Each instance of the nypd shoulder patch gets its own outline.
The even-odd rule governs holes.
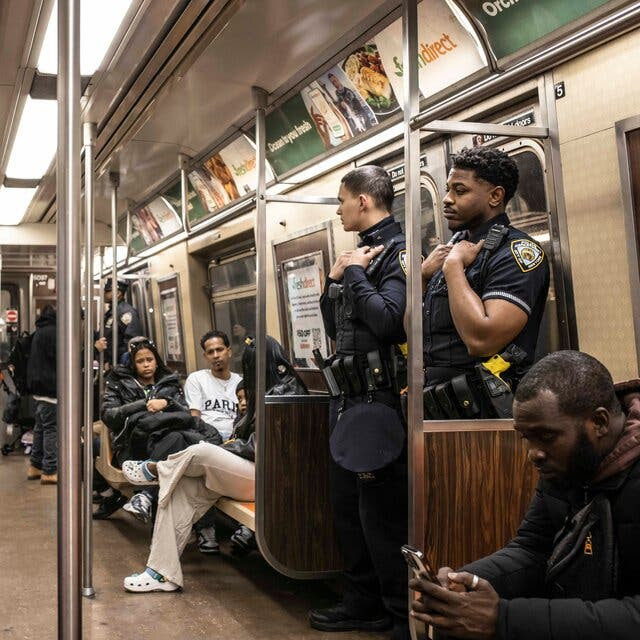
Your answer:
[[[398,256],[401,267],[405,275],[407,275],[407,254],[406,250],[401,250]]]
[[[130,312],[126,312],[120,317],[120,321],[125,325],[128,325],[132,320],[132,313]]]
[[[511,251],[517,264],[523,272],[528,272],[533,270],[539,266],[543,261],[544,257],[544,250],[533,241],[526,239],[519,239],[511,241]]]

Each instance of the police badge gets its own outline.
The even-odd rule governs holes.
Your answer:
[[[511,250],[517,264],[523,272],[528,272],[533,270],[541,264],[544,258],[544,250],[532,241],[527,239],[518,239],[511,242]]]

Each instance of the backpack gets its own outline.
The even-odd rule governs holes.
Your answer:
[[[27,382],[27,370],[33,335],[25,331],[22,335],[18,337],[9,355],[8,364],[14,367],[12,376],[16,387],[20,395],[25,395],[29,394]]]

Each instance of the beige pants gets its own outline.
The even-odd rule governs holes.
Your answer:
[[[254,501],[255,477],[254,463],[233,454],[217,446],[206,443],[201,443],[169,456],[167,460],[158,462],[159,494],[158,508],[147,566],[164,576],[168,580],[182,586],[183,576],[180,561],[180,556],[189,538],[193,523],[200,519],[204,514],[220,497],[225,496],[241,501]]]

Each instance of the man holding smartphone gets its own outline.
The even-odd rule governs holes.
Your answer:
[[[447,566],[438,571],[439,586],[431,581],[425,572],[408,584],[422,596],[412,604],[414,617],[454,638],[540,640],[635,640],[640,634],[640,423],[640,379],[614,386],[610,373],[594,357],[575,351],[559,351],[537,362],[521,381],[514,398],[514,427],[526,442],[529,460],[540,473],[540,483],[515,538],[504,548],[455,572]]]

